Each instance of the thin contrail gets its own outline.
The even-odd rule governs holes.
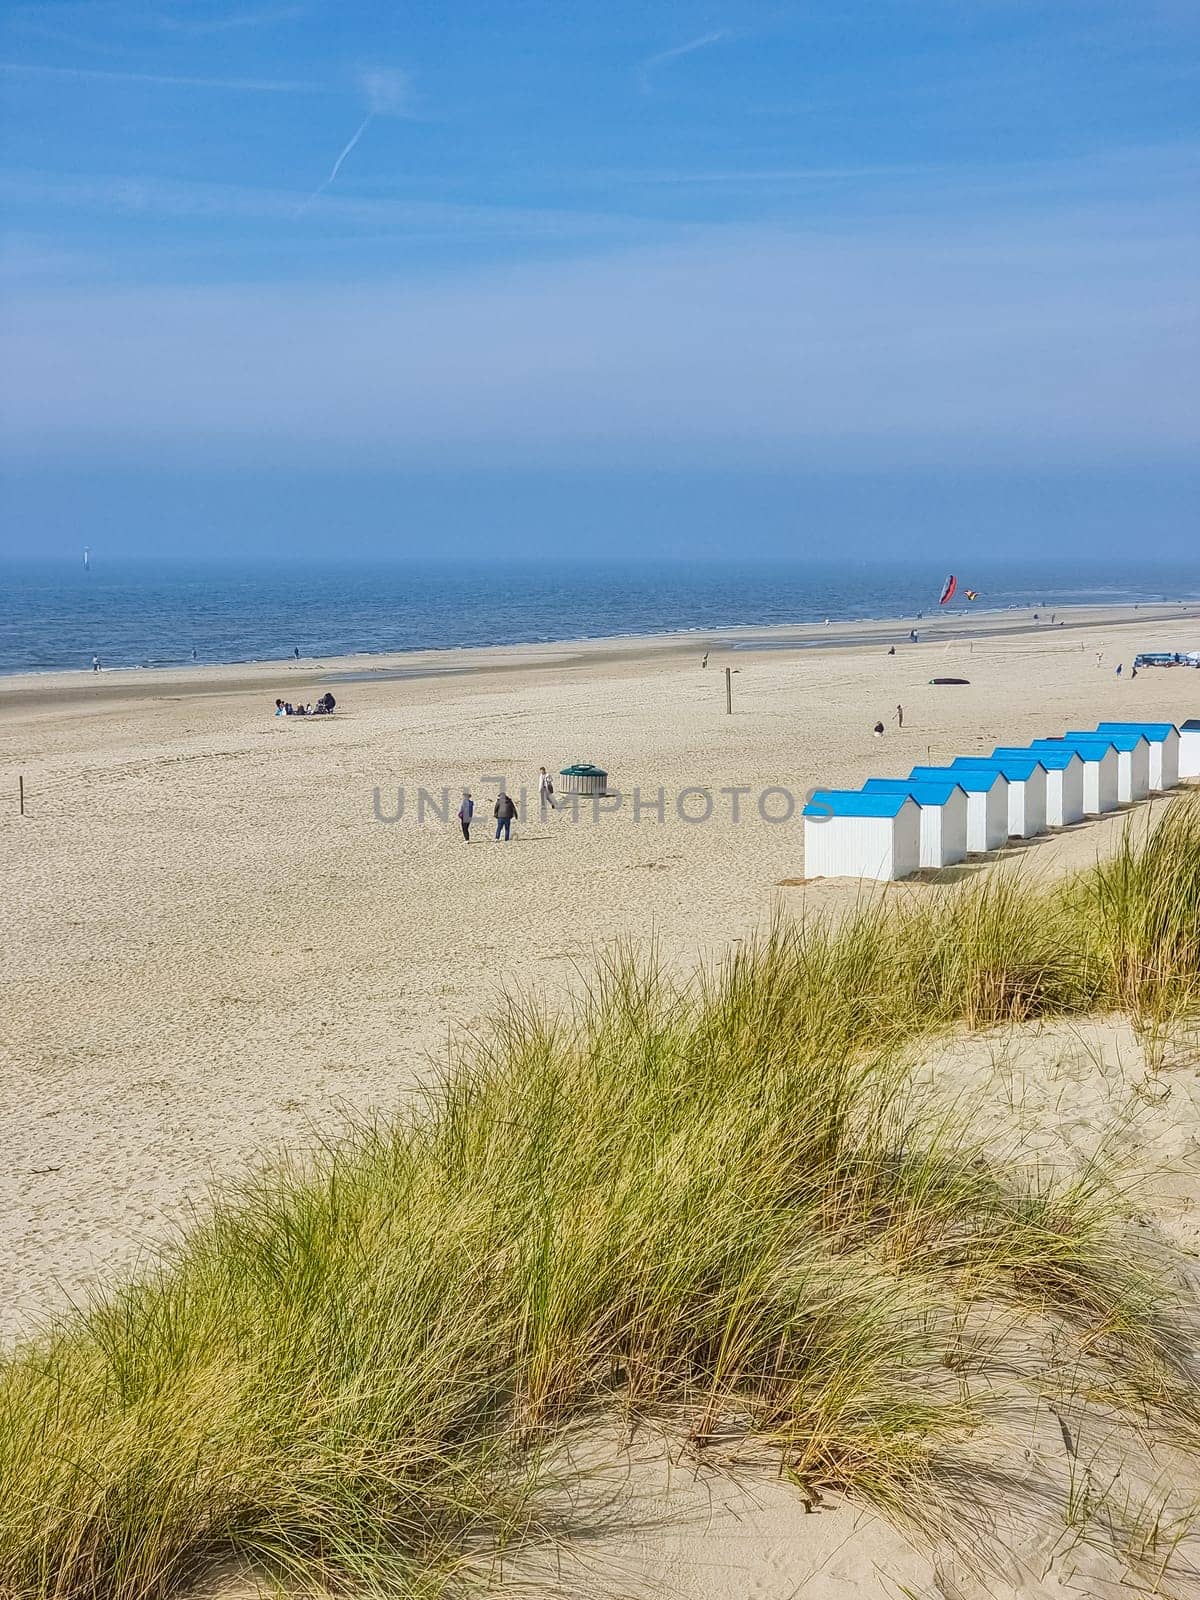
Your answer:
[[[326,178],[313,192],[298,210],[298,215],[305,210],[335,181],[342,166],[361,138],[376,113],[372,110],[368,114],[341,151]]]
[[[721,41],[729,36],[729,30],[723,28],[715,30],[683,44],[663,51],[648,58],[641,63],[638,72],[639,80],[644,91],[648,91],[650,86],[650,75],[655,68],[666,62],[695,52]]]

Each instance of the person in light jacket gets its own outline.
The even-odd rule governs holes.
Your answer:
[[[496,820],[496,831],[495,838],[497,842],[502,838],[510,843],[512,822],[517,819],[517,809],[515,804],[505,791],[501,790],[494,805],[494,816]]]
[[[460,822],[463,837],[466,842],[470,842],[470,829],[474,811],[474,803],[469,790],[464,790],[461,803],[457,814]]]
[[[539,771],[538,788],[539,804],[543,814],[548,804],[550,809],[556,809],[554,797],[554,786],[551,778],[546,769],[543,765]]]

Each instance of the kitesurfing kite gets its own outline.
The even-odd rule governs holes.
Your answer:
[[[939,605],[946,605],[953,597],[957,589],[957,579],[955,575],[951,574],[947,578],[940,596]]]

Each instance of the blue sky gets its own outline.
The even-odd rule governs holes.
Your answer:
[[[1015,554],[1190,554],[1197,535],[1200,9],[1190,0],[821,0],[810,4],[496,3],[416,7],[278,0],[37,0],[0,11],[3,399],[3,553],[73,555],[84,540],[115,553],[257,552],[899,555],[1010,543]]]

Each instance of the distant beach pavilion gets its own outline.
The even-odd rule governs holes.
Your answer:
[[[1097,726],[1099,732],[1140,732],[1147,741],[1149,748],[1149,786],[1151,790],[1164,791],[1174,787],[1179,780],[1179,751],[1180,737],[1178,729],[1172,723],[1124,722],[1101,722]]]
[[[1119,732],[1107,732],[1080,730],[1068,730],[1067,738],[1094,738],[1108,741],[1118,754],[1118,802],[1124,804],[1146,798],[1149,793],[1149,744],[1144,735],[1137,731]]]
[[[1089,738],[1056,738],[1031,741],[1030,749],[1036,754],[1043,750],[1054,751],[1067,747],[1074,750],[1083,764],[1083,806],[1085,815],[1101,815],[1115,809],[1118,804],[1118,753],[1102,736],[1093,736]]]
[[[563,780],[561,788],[564,793],[588,796],[602,796],[607,792],[608,772],[590,763],[577,763],[561,769],[559,777]]]
[[[937,869],[965,860],[967,852],[967,794],[955,778],[950,776],[927,781],[904,778],[889,779],[872,778],[863,785],[863,793],[906,793],[914,799],[920,808],[920,841],[919,862],[921,867]]]
[[[1027,747],[997,747],[992,753],[997,756],[1022,755],[1034,755],[1046,770],[1046,822],[1048,827],[1061,827],[1080,822],[1084,816],[1084,763],[1076,751],[1068,745],[1055,750],[1039,749],[1034,751]]]
[[[967,804],[967,850],[971,853],[987,853],[1003,847],[1008,839],[1008,781],[997,768],[952,768],[933,766],[917,766],[910,771],[910,778],[922,781],[954,781],[964,790]]]
[[[1192,718],[1184,721],[1180,726],[1179,733],[1180,739],[1178,777],[1182,779],[1192,779],[1200,777],[1200,718]]]
[[[921,809],[911,795],[901,792],[879,792],[815,790],[804,809],[804,869],[806,878],[845,877],[890,881],[908,877],[920,868]]]
[[[1027,838],[1043,832],[1046,826],[1046,771],[1034,753],[1017,756],[958,757],[951,763],[952,771],[973,768],[996,768],[1008,781],[1008,837]]]

